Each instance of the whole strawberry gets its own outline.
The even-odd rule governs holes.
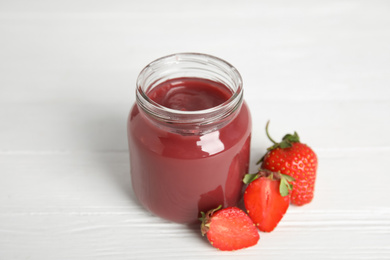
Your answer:
[[[200,219],[202,221],[201,228],[202,236],[206,235],[211,245],[220,250],[225,251],[231,251],[250,247],[256,244],[260,238],[257,230],[252,221],[246,213],[237,207],[229,207],[222,210],[220,205],[218,208],[208,211],[207,213],[201,212],[202,216]]]
[[[290,202],[289,192],[292,188],[292,186],[289,182],[293,181],[293,178],[284,174],[276,173],[266,170],[261,170],[256,174],[247,174],[244,178],[244,183],[249,184],[244,193],[244,203],[248,214],[260,231],[267,232],[273,231],[280,221],[288,209]]]
[[[292,183],[294,188],[291,193],[291,203],[300,206],[311,202],[313,198],[318,163],[316,154],[314,152],[309,146],[300,142],[298,134],[295,132],[293,135],[289,134],[285,135],[280,143],[275,142],[269,135],[268,131],[269,121],[266,126],[266,133],[268,137],[274,145],[268,148],[268,151],[258,163],[262,163],[260,168],[285,174],[295,178],[295,181]]]

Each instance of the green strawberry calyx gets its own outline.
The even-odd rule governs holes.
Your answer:
[[[270,121],[268,121],[266,125],[266,134],[268,138],[273,144],[273,145],[267,148],[267,151],[270,151],[275,149],[278,148],[284,149],[285,148],[292,147],[293,143],[299,143],[300,141],[300,139],[296,131],[294,134],[287,134],[283,137],[281,142],[279,143],[274,140],[270,135],[268,129]],[[267,154],[267,153],[256,163],[259,164],[264,161],[264,159]]]
[[[202,222],[201,225],[201,232],[203,237],[208,231],[210,227],[211,218],[214,213],[222,208],[222,205],[219,205],[217,208],[213,209],[210,210],[205,213],[203,211],[199,213],[201,213],[201,217],[198,219]]]
[[[293,188],[293,185],[290,183],[296,180],[292,177],[288,175],[279,173],[280,172],[273,172],[268,170],[262,169],[257,173],[255,174],[246,174],[243,179],[244,184],[248,184],[257,179],[261,177],[270,178],[268,179],[279,181],[280,179],[279,191],[280,193],[283,197],[288,195]]]

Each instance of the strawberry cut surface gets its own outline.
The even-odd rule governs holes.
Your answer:
[[[289,206],[290,200],[289,196],[282,196],[279,191],[280,181],[275,180],[265,177],[260,177],[249,184],[245,191],[244,196],[244,201],[248,214],[260,231],[267,232],[272,232],[282,218],[286,212]]]

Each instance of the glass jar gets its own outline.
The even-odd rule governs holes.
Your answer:
[[[197,221],[200,211],[206,211],[221,205],[225,207],[236,205],[241,196],[243,176],[248,172],[251,130],[251,119],[249,110],[243,99],[242,79],[238,71],[230,64],[216,57],[197,53],[179,53],[157,59],[145,67],[138,76],[136,90],[136,103],[132,108],[128,120],[128,136],[132,187],[137,198],[144,207],[156,215],[171,221],[181,223],[191,223]],[[213,99],[219,100],[216,104]]]

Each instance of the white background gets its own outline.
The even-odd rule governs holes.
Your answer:
[[[83,0],[53,1],[1,0],[0,5],[0,259],[207,259],[236,259],[240,256],[252,259],[390,259],[390,169],[390,14],[390,1],[188,1],[101,1]],[[280,139],[286,132],[298,131],[303,142],[309,144],[320,158],[315,198],[311,204],[301,207],[291,206],[278,227],[270,234],[261,233],[259,243],[251,248],[234,252],[220,252],[210,246],[195,227],[170,223],[149,214],[136,201],[131,188],[126,131],[127,115],[134,100],[135,80],[141,69],[151,61],[164,55],[185,51],[209,53],[229,61],[240,71],[244,80],[245,96],[253,115],[251,170],[256,171],[255,163],[269,145],[264,130],[266,120],[271,119],[270,131],[274,139]]]

